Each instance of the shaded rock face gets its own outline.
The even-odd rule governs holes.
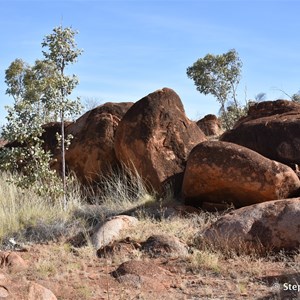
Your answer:
[[[198,127],[201,129],[206,136],[217,136],[223,133],[219,119],[214,115],[211,114],[207,115],[198,121],[197,122]]]
[[[52,155],[58,154],[60,150],[58,149],[59,147],[57,139],[56,134],[61,134],[61,122],[51,122],[42,126],[42,127],[44,131],[42,134],[41,138],[44,142],[43,147],[45,151],[50,151]],[[74,122],[65,122],[64,125],[65,131],[68,126]]]
[[[265,250],[272,250],[276,251],[283,250],[297,250],[300,245],[300,198],[294,198],[267,202],[241,208],[223,216],[208,228],[201,233],[202,237],[212,243],[218,245],[236,249],[244,244],[250,247],[259,248],[262,246]]]
[[[182,103],[178,95],[172,90],[168,88],[164,88],[148,95],[135,103],[127,112],[119,124],[116,132],[115,143],[115,151],[118,159],[131,169],[135,168],[141,177],[158,192],[162,192],[164,183],[171,179],[178,179],[184,168],[186,159],[193,146],[206,139],[203,133],[194,122],[191,121],[186,117]]]
[[[70,133],[73,137],[71,144],[65,156],[68,171],[74,171],[81,182],[90,184],[97,180],[101,174],[105,175],[117,162],[116,156],[114,150],[114,141],[115,131],[120,120],[133,103],[127,102],[129,103],[106,103],[91,110],[86,113],[78,119],[74,123],[67,127],[65,132],[66,136]],[[55,166],[58,168],[61,161],[59,155],[57,158],[58,162]]]
[[[300,164],[300,104],[285,100],[279,100],[275,101],[268,101],[255,104],[250,108],[247,116],[238,121],[232,130],[226,132],[221,136],[220,140],[235,143],[244,146],[257,152],[269,158],[292,166]]]
[[[201,206],[204,202],[217,203],[225,203],[232,204],[236,207],[240,207],[267,201],[287,198],[296,195],[300,187],[300,182],[294,171],[289,167],[283,164],[270,160],[251,150],[235,144],[217,141],[207,141],[196,146],[191,152],[188,159],[183,182],[182,194],[186,203]]]

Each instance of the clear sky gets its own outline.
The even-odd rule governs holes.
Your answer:
[[[186,68],[208,53],[221,54],[233,48],[237,50],[243,63],[242,77],[237,94],[241,102],[263,92],[267,93],[267,98],[271,100],[285,97],[279,88],[289,94],[297,93],[300,88],[300,1],[275,1],[269,0],[253,1],[177,0],[120,0],[96,0],[92,1],[80,0],[41,1],[13,0],[0,0],[1,9],[0,26],[1,47],[0,64],[0,125],[5,122],[6,111],[3,106],[12,104],[13,100],[5,94],[6,86],[4,80],[5,71],[13,60],[20,58],[31,64],[42,57],[41,43],[44,36],[51,33],[53,28],[61,24],[65,27],[71,26],[80,32],[76,37],[78,46],[85,51],[77,63],[69,68],[69,72],[79,76],[80,83],[74,92],[74,96],[81,96],[84,103],[86,99],[96,99],[101,103],[109,102],[136,101],[148,94],[163,87],[169,87],[175,90],[181,98],[188,116],[192,119],[198,119],[208,113],[217,114],[219,106],[213,97],[203,95],[196,91],[193,81],[186,76]]]

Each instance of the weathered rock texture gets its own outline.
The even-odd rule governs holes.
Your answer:
[[[70,134],[73,136],[70,146],[65,156],[67,169],[74,172],[82,183],[88,183],[90,184],[99,179],[99,175],[105,175],[113,167],[117,164],[117,160],[114,150],[114,141],[115,131],[120,120],[133,103],[129,102],[127,103],[106,103],[91,110],[84,114],[72,124],[67,127],[65,132],[66,136]],[[59,166],[61,160],[59,155],[57,158],[57,166]]]
[[[57,300],[56,296],[48,289],[44,287],[39,284],[32,282],[29,286],[28,300]]]
[[[156,265],[151,262],[143,261],[131,260],[121,264],[112,274],[118,281],[124,284],[137,288],[144,286],[153,289],[153,291],[165,291],[172,283],[170,274],[171,273],[161,267]]]
[[[253,247],[258,249],[262,247],[267,250],[297,250],[300,245],[300,198],[289,199],[266,202],[238,209],[223,216],[208,228],[201,234],[203,238],[212,243],[224,247],[236,249],[248,246],[249,248]]]
[[[129,216],[125,215],[120,215],[111,218],[107,220],[104,224],[100,224],[95,230],[91,238],[93,246],[98,250],[107,245],[115,240],[120,239],[120,235],[121,231],[126,229],[130,227],[134,227],[138,223],[138,219],[134,217]]]
[[[298,191],[300,187],[300,182],[294,171],[289,167],[283,164],[270,160],[251,150],[241,146],[231,143],[216,141],[209,141],[198,144],[191,152],[188,159],[183,182],[182,194],[188,204],[200,205],[204,202],[219,203],[231,203],[236,207],[240,207],[266,201],[288,198],[294,196]]]
[[[129,109],[119,124],[116,132],[115,145],[115,151],[119,160],[132,169],[135,168],[141,177],[151,186],[161,193],[165,182],[181,174],[184,169],[186,160],[189,153],[194,146],[200,142],[206,139],[204,134],[198,127],[195,122],[191,121],[186,117],[182,103],[178,95],[171,89],[167,88],[163,88],[152,93],[138,101]]]
[[[207,115],[198,121],[197,122],[198,127],[203,131],[206,136],[218,136],[223,133],[223,131],[221,127],[221,124],[219,120],[215,115],[211,114]]]
[[[159,256],[166,257],[183,257],[188,255],[188,249],[187,245],[174,236],[164,235],[154,235],[149,237],[146,241],[142,243],[142,250],[150,254],[151,255],[161,257]]]
[[[269,158],[292,166],[296,164],[300,164],[300,104],[285,100],[278,100],[276,101],[267,101],[255,104],[251,106],[247,116],[239,120],[233,129],[224,133],[220,140],[231,142],[247,147]]]
[[[28,266],[26,262],[16,253],[12,252],[0,252],[0,267],[3,268],[7,268],[14,271],[18,271],[26,269]]]

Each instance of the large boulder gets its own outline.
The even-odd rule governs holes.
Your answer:
[[[218,136],[222,134],[223,132],[220,121],[219,120],[216,116],[212,114],[209,114],[197,121],[197,124],[199,128],[203,131],[206,136]]]
[[[225,203],[232,204],[236,207],[240,207],[267,201],[287,198],[295,195],[298,191],[300,187],[300,182],[294,171],[289,167],[285,165],[269,159],[247,148],[231,143],[216,141],[209,141],[198,144],[191,152],[188,159],[183,182],[182,194],[187,204],[201,206],[203,202],[216,203]]]
[[[65,133],[67,137],[70,133],[73,137],[73,138],[69,147],[65,154],[66,164],[68,171],[73,171],[81,182],[85,184],[91,184],[99,179],[99,175],[106,175],[117,162],[116,156],[114,150],[114,140],[115,132],[120,120],[133,103],[129,102],[123,103],[106,103],[87,112],[74,122],[67,127]],[[60,168],[61,160],[60,155],[57,155],[57,159],[56,168]]]
[[[129,109],[119,124],[116,132],[115,143],[115,151],[118,159],[131,169],[135,169],[144,180],[153,188],[157,191],[161,192],[165,183],[172,179],[179,180],[174,184],[180,187],[180,174],[182,175],[187,157],[192,148],[200,142],[206,140],[205,136],[195,123],[191,121],[186,117],[183,105],[178,95],[171,89],[167,88],[163,88],[152,93],[138,101]]]
[[[249,110],[248,115],[237,122],[232,130],[225,132],[219,140],[231,142],[244,146],[257,152],[269,158],[292,166],[300,164],[300,104],[285,100],[279,100],[275,101],[266,101],[252,105]]]
[[[272,250],[276,251],[283,250],[298,250],[300,245],[300,198],[289,199],[266,202],[238,209],[223,216],[201,233],[202,238],[209,242],[218,246],[229,248],[233,248],[237,250],[253,248],[257,250]]]

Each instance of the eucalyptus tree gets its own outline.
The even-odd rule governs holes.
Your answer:
[[[12,106],[7,106],[7,122],[2,129],[2,138],[12,143],[9,147],[1,149],[0,158],[0,162],[1,168],[13,172],[22,172],[14,177],[14,181],[19,187],[26,188],[32,187],[38,194],[53,194],[59,192],[57,188],[57,177],[54,171],[50,170],[49,165],[51,158],[50,153],[43,149],[41,137],[43,131],[42,126],[45,123],[47,112],[46,108],[42,100],[44,88],[52,71],[41,61],[36,61],[33,67],[20,59],[16,59],[10,65],[5,72],[5,81],[7,85],[6,93],[13,98],[14,102]],[[35,184],[38,180],[44,183],[39,185]]]
[[[239,104],[237,98],[237,89],[241,76],[242,63],[235,49],[232,49],[225,53],[220,55],[207,54],[205,57],[199,59],[191,66],[187,68],[187,76],[192,79],[193,79],[197,89],[200,93],[213,95],[221,105],[220,112],[225,118],[225,125],[227,125],[226,114],[226,102],[231,100],[234,108],[239,109]]]
[[[31,102],[26,100],[20,100],[12,106],[7,108],[8,113],[7,117],[7,124],[3,126],[1,138],[11,142],[7,147],[1,149],[0,156],[0,164],[2,169],[12,172],[14,175],[14,181],[20,188],[31,188],[37,193],[41,195],[56,196],[61,193],[61,189],[58,183],[58,178],[55,171],[50,169],[49,165],[51,160],[51,156],[49,151],[45,151],[43,147],[43,141],[41,140],[43,120],[40,115],[34,112],[34,108]],[[42,184],[35,184],[39,182]]]
[[[36,60],[32,67],[21,59],[15,59],[5,71],[5,82],[7,85],[6,93],[14,99],[15,104],[26,102],[31,104],[32,113],[35,113],[40,116],[43,123],[54,121],[57,119],[53,112],[53,109],[46,100],[45,97],[50,84],[54,79],[54,65],[48,62],[41,60]]]
[[[44,60],[36,60],[32,67],[21,59],[17,59],[11,63],[5,73],[5,81],[7,85],[6,93],[14,99],[14,105],[6,108],[8,112],[7,119],[7,123],[3,128],[2,137],[8,141],[16,143],[19,147],[12,147],[3,149],[0,153],[0,166],[4,169],[14,172],[21,171],[22,175],[16,177],[20,186],[25,188],[33,185],[38,179],[44,179],[46,184],[38,187],[38,192],[45,190],[52,186],[52,190],[58,190],[56,185],[52,184],[54,173],[49,167],[51,157],[50,153],[43,150],[43,144],[41,137],[43,131],[42,125],[51,121],[61,121],[62,129],[62,133],[59,138],[62,152],[62,170],[63,184],[64,206],[66,206],[66,185],[65,162],[65,148],[67,140],[64,133],[64,126],[65,118],[75,115],[80,111],[80,99],[70,100],[69,96],[78,83],[78,79],[75,75],[67,76],[65,72],[68,65],[76,62],[77,58],[82,52],[82,50],[77,49],[74,37],[77,32],[70,28],[62,28],[61,26],[53,29],[53,33],[45,37],[41,47],[48,47],[48,52],[43,50]]]
[[[43,41],[42,46],[44,48],[48,48],[43,53],[46,62],[54,66],[54,78],[49,84],[45,98],[47,103],[51,110],[59,115],[59,119],[61,123],[61,133],[60,137],[62,168],[62,175],[64,195],[64,204],[66,207],[66,175],[65,154],[66,146],[65,127],[64,125],[66,117],[80,112],[81,108],[80,99],[71,100],[69,97],[73,90],[79,83],[78,78],[74,75],[70,76],[66,74],[66,68],[77,61],[78,56],[82,54],[82,50],[78,48],[74,38],[77,32],[70,27],[64,28],[61,26],[54,28],[52,33],[46,36]]]

